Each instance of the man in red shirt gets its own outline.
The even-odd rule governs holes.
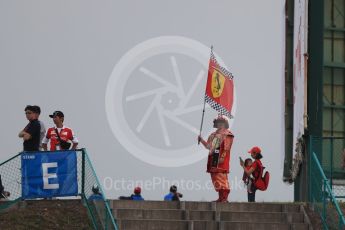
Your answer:
[[[53,119],[55,126],[48,129],[44,138],[42,142],[42,146],[45,151],[47,150],[47,145],[50,139],[50,151],[61,150],[66,150],[67,148],[63,145],[60,143],[65,142],[72,142],[72,150],[76,149],[76,148],[78,144],[78,140],[74,133],[72,129],[67,127],[63,125],[64,119],[64,114],[60,111],[56,111],[51,115],[48,116]]]
[[[211,174],[211,178],[215,189],[219,194],[218,202],[228,202],[228,196],[230,192],[230,188],[228,180],[230,157],[230,151],[232,146],[234,135],[228,130],[229,124],[227,118],[223,116],[218,116],[214,121],[214,126],[217,130],[210,135],[206,142],[200,135],[197,139],[203,144],[205,148],[209,150],[208,160],[207,165],[207,172]]]

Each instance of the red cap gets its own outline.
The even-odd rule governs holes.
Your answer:
[[[261,149],[257,146],[255,146],[249,150],[248,153],[252,154],[257,153],[261,153]]]
[[[135,187],[134,190],[135,195],[136,194],[140,194],[141,192],[141,188],[139,187]]]

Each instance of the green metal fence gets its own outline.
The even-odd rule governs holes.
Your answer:
[[[322,166],[325,172],[327,178],[329,179],[332,190],[336,197],[337,198],[345,198],[345,169],[343,163],[344,158],[343,153],[344,151],[345,141],[344,137],[322,137],[322,152],[324,153],[322,156]]]
[[[81,199],[86,207],[93,225],[94,229],[118,229],[116,222],[113,216],[108,202],[105,198],[103,191],[91,162],[85,149],[76,150],[77,157],[78,189],[78,197],[71,197],[71,199]],[[12,194],[8,198],[7,202],[0,202],[0,211],[12,205],[21,200],[22,187],[21,182],[21,152],[19,154],[0,164],[0,173],[5,190]],[[93,195],[92,187],[97,185],[101,193],[97,200],[89,198]],[[50,153],[54,155],[54,152]]]
[[[320,214],[322,221],[323,229],[345,229],[345,220],[342,212],[339,206],[339,204],[334,195],[329,181],[326,176],[317,155],[312,151],[313,147],[312,144],[313,140],[309,143],[311,143],[309,155],[310,156],[309,161],[309,196],[310,202],[315,211]]]
[[[345,137],[316,137],[312,136],[310,142],[313,147],[312,150],[316,153],[321,165],[326,177],[329,181],[331,187],[336,198],[345,198],[345,169],[343,165],[344,156],[343,156],[345,145]]]
[[[20,200],[21,200],[21,190],[22,192],[21,185],[21,155],[20,153],[0,164],[0,173],[3,185],[4,185],[6,191],[10,192],[10,196],[7,202],[1,202],[0,205],[0,211],[3,209],[8,207],[14,204]]]
[[[310,184],[309,182],[310,190],[310,201],[315,211],[319,213],[321,217],[324,229],[337,229],[341,230],[345,228],[345,220],[342,212],[339,206],[338,202],[333,194],[330,184],[324,173],[320,163],[315,153],[313,151],[310,158]]]
[[[325,170],[326,174],[329,178],[335,179],[340,178],[345,178],[345,171],[342,166],[343,160],[343,154],[345,143],[345,141],[344,137],[323,137],[322,140],[322,152],[324,152],[322,161],[322,165]]]

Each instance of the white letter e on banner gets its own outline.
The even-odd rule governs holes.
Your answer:
[[[50,163],[42,163],[43,175],[43,188],[46,189],[57,189],[59,188],[59,184],[49,184],[49,183],[48,179],[53,178],[57,178],[57,174],[55,173],[48,173],[48,168],[56,168],[58,167],[57,162],[54,162]]]

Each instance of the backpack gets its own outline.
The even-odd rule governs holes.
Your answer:
[[[257,188],[259,190],[264,191],[266,190],[269,184],[270,174],[267,170],[264,175],[265,176],[262,176],[265,168],[261,163],[262,162],[258,162],[258,167],[259,165],[258,171],[259,169],[259,174],[257,178],[254,178],[254,182],[253,183],[256,189]]]

